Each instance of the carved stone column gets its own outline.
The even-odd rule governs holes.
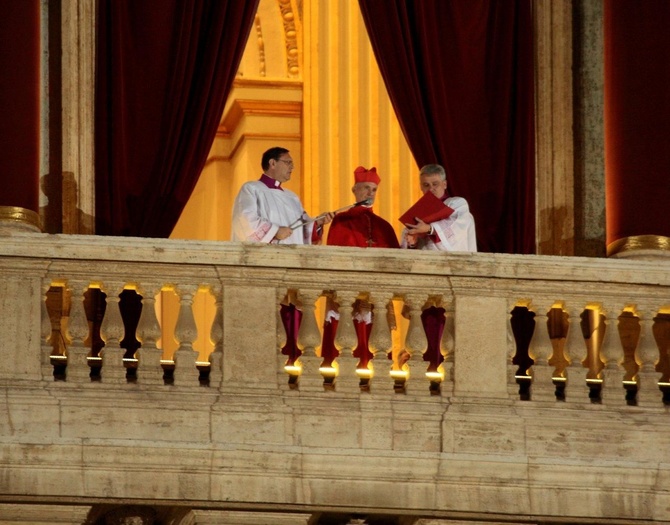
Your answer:
[[[164,384],[161,362],[163,351],[157,347],[157,342],[161,335],[161,328],[156,313],[156,296],[161,290],[160,284],[143,284],[138,291],[142,297],[142,309],[135,335],[142,345],[138,352],[138,382],[146,384]]]
[[[358,390],[359,386],[359,380],[356,374],[357,358],[353,358],[353,351],[356,347],[358,340],[357,334],[353,322],[353,304],[359,294],[356,291],[337,291],[337,301],[339,305],[340,318],[338,324],[335,339],[335,346],[339,352],[339,356],[336,360],[339,366],[339,370],[336,382],[337,386],[341,389],[350,390]]]
[[[210,289],[215,301],[215,313],[210,332],[210,338],[215,347],[209,357],[210,368],[209,379],[209,384],[211,388],[220,388],[223,376],[222,366],[223,362],[223,306],[222,289],[218,286],[214,286]]]
[[[377,388],[384,388],[389,379],[391,369],[393,362],[389,358],[388,354],[392,351],[393,342],[389,325],[388,315],[394,315],[392,299],[393,299],[393,293],[383,291],[375,292],[369,299],[375,306],[374,310],[371,330],[369,340],[369,348],[373,356],[371,363],[373,371],[373,381]]]
[[[302,304],[303,315],[300,327],[298,333],[297,345],[301,352],[299,360],[301,367],[301,374],[299,380],[299,384],[301,389],[323,390],[323,377],[319,370],[321,359],[316,353],[316,349],[321,343],[321,336],[315,315],[316,302],[322,294],[321,290],[313,289],[304,289],[299,291],[299,297]]]
[[[659,358],[659,350],[653,332],[653,327],[658,309],[650,306],[646,306],[636,312],[640,319],[641,330],[640,339],[636,354],[640,365],[637,377],[637,402],[638,406],[661,407],[661,394],[658,383],[659,379],[659,374],[655,371],[655,366]]]
[[[120,303],[120,299],[119,295],[123,290],[123,284],[118,282],[109,282],[104,290],[107,296],[107,304],[101,328],[101,337],[105,341],[105,345],[101,352],[102,356],[102,379],[104,383],[122,384],[127,382],[123,358],[125,350],[120,347],[120,342],[124,336],[124,326],[119,307]]]
[[[583,403],[587,401],[587,397],[588,393],[586,385],[587,370],[582,362],[586,359],[586,349],[585,340],[581,325],[582,316],[583,310],[574,305],[567,305],[569,320],[567,338],[567,353],[570,360],[570,364],[566,369],[567,382],[566,391],[566,401]]]
[[[413,368],[422,376],[421,371],[423,371],[423,354],[427,348],[427,340],[421,318],[422,308],[426,301],[426,297],[416,294],[407,294],[405,298],[405,306],[408,308],[409,324],[405,340],[405,350],[412,356]],[[405,388],[413,386],[418,387],[419,383],[423,378],[415,378],[413,383],[408,381]]]
[[[549,365],[549,359],[552,353],[552,346],[548,330],[548,313],[554,301],[547,299],[533,299],[531,306],[532,311],[535,313],[535,326],[530,346],[530,353],[534,363],[532,366],[532,400],[555,401],[555,389],[552,378],[553,374],[553,367]]]
[[[444,357],[444,361],[441,365],[444,371],[444,377],[442,387],[443,391],[445,387],[444,383],[450,383],[450,389],[453,389],[453,374],[455,345],[454,328],[454,317],[455,315],[453,302],[445,296],[443,299],[443,306],[445,310],[445,322],[440,345],[441,352]]]
[[[601,349],[601,356],[604,361],[604,368],[602,372],[603,381],[602,392],[602,398],[607,404],[620,405],[625,404],[625,398],[623,386],[624,370],[622,365],[624,354],[618,331],[618,319],[621,312],[620,308],[612,304],[603,305],[605,317],[605,331]]]
[[[41,334],[41,361],[42,375],[43,379],[49,381],[53,380],[54,370],[51,360],[51,356],[53,351],[53,347],[51,338],[54,331],[54,327],[47,308],[47,302],[48,292],[51,287],[49,281],[43,281],[42,286],[41,314],[40,336]]]
[[[193,312],[193,304],[194,296],[198,289],[197,285],[181,285],[177,291],[180,298],[180,308],[177,323],[175,327],[175,338],[178,342],[179,346],[174,356],[175,365],[174,380],[174,385],[193,386],[198,384],[198,372],[196,366],[196,361],[198,353],[193,349],[193,343],[197,338],[197,328]]]
[[[90,349],[86,346],[85,342],[89,335],[89,328],[84,307],[84,295],[89,285],[79,281],[69,281],[68,286],[71,297],[70,315],[66,330],[66,339],[71,341],[67,351],[67,364],[66,377],[68,382],[90,382],[90,370],[87,359]]]

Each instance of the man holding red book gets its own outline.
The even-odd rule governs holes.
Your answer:
[[[448,197],[446,173],[443,167],[437,164],[430,164],[422,167],[420,171],[420,183],[423,196],[399,219],[405,226],[402,235],[401,247],[428,250],[471,252],[477,252],[474,218],[470,212],[467,201],[461,197]],[[422,360],[429,362],[428,371],[433,372],[437,371],[444,358],[440,351],[440,343],[445,325],[445,308],[431,306],[422,310],[421,318],[427,340],[427,347]]]
[[[467,201],[461,197],[448,197],[446,173],[443,167],[437,164],[430,164],[422,167],[420,171],[420,183],[423,197],[403,215],[400,219],[406,227],[402,234],[402,247],[434,250],[476,252],[477,248],[474,218],[470,212]]]

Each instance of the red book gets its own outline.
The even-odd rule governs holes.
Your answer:
[[[448,218],[455,210],[445,205],[443,201],[434,196],[429,190],[412,206],[398,219],[404,224],[416,224],[415,218],[417,217],[428,224],[434,222]]]

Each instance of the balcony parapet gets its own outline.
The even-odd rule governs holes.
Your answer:
[[[365,385],[380,390],[415,388],[445,382],[448,395],[519,399],[519,395],[540,400],[663,405],[668,373],[670,265],[656,262],[497,254],[454,254],[312,246],[279,246],[237,243],[14,233],[4,237],[0,249],[0,264],[5,290],[4,333],[28,346],[0,365],[0,378],[9,379],[51,380],[51,365],[67,364],[67,382],[89,382],[89,367],[103,369],[101,383],[127,384],[127,380],[163,386],[163,370],[174,371],[169,383],[179,386],[200,386],[203,370],[215,386],[239,381],[274,389],[287,381],[294,387],[317,388],[336,385],[356,391],[361,384],[345,374],[362,376],[351,355],[358,341],[351,321],[356,315],[356,300],[365,300],[381,311],[391,308],[390,323],[398,322],[394,339],[385,315],[375,315],[370,344],[375,355]],[[336,297],[344,311],[335,341],[340,354],[333,369],[319,372],[324,296]],[[439,369],[425,370],[427,335],[420,319],[428,307],[442,308],[444,328],[439,344]],[[204,362],[192,346],[199,334],[193,312],[193,299],[200,290],[208,294],[216,312],[206,326],[210,349]],[[105,312],[98,325],[106,342],[100,355],[91,355],[91,317],[85,298],[91,289],[104,293]],[[179,302],[177,323],[168,335],[158,322],[156,296],[165,288],[173,289]],[[281,305],[295,307],[302,320],[294,335],[295,370],[285,369],[287,334],[281,320]],[[71,299],[61,320],[46,319],[44,295],[54,286],[62,288]],[[142,314],[135,319],[136,333],[129,333],[123,310],[123,290],[135,293]],[[175,337],[178,347],[168,361],[156,343],[163,337]],[[53,355],[55,335],[68,340],[62,355]],[[137,338],[137,355],[120,344],[127,337]],[[398,364],[398,351],[412,355],[406,365]],[[138,368],[137,377],[126,377],[127,368]]]

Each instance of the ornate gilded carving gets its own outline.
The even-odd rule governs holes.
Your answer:
[[[297,37],[298,33],[296,25],[296,15],[291,0],[278,0],[278,4],[280,9],[283,23],[286,49],[287,63],[287,70],[289,78],[295,78],[299,77],[300,71],[298,42]],[[298,11],[298,21],[300,20]]]
[[[607,253],[608,257],[619,256],[630,256],[635,254],[623,252],[655,251],[664,256],[670,255],[670,238],[658,235],[641,235],[637,236],[632,236],[619,239],[609,244],[607,248]],[[666,255],[661,252],[668,252]]]
[[[36,231],[41,231],[39,214],[35,211],[20,207],[10,206],[0,206],[0,224],[4,223],[4,225],[16,225],[17,228],[25,228]]]
[[[260,16],[256,14],[254,22],[254,28],[256,32],[258,49],[259,61],[259,74],[262,78],[266,76],[266,64],[264,42],[261,21]]]

